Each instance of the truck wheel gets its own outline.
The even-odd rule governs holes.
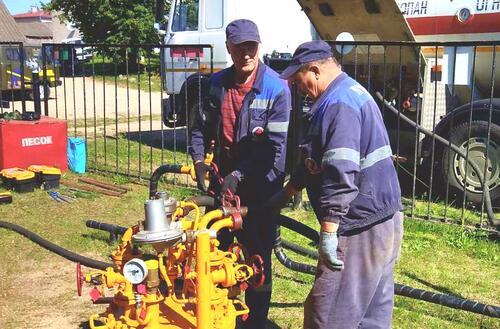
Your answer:
[[[469,124],[465,123],[454,128],[450,133],[450,141],[462,149],[466,153],[468,146],[469,150],[469,158],[476,163],[484,174],[485,163],[486,165],[486,183],[489,189],[492,203],[495,204],[495,200],[500,199],[500,126],[493,123],[491,125],[490,137],[489,142],[487,137],[488,131],[488,121],[473,121],[470,130],[470,139],[469,136]],[[466,199],[476,205],[481,203],[482,195],[483,190],[477,175],[464,158],[460,156],[455,152],[445,146],[441,157],[437,162],[438,175],[444,182],[440,185],[446,188],[446,176],[450,187],[450,194],[455,195],[458,199],[462,199],[465,184]],[[488,157],[486,160],[486,150],[488,150]]]
[[[190,105],[187,121],[186,127],[187,131],[189,137],[190,136],[193,126],[198,119],[201,114],[201,101],[196,100],[191,104]]]

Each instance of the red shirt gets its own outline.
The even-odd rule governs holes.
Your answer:
[[[229,151],[233,145],[234,139],[234,129],[236,121],[242,106],[243,100],[246,95],[251,89],[255,80],[257,70],[255,70],[247,83],[241,84],[235,83],[231,86],[227,88],[224,97],[221,110],[223,134],[223,146],[225,150]]]

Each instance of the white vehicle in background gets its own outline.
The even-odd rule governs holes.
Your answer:
[[[335,56],[342,59],[344,69],[366,85],[371,92],[379,91],[401,111],[424,127],[449,140],[468,153],[470,159],[485,170],[485,177],[493,204],[500,205],[500,70],[498,70],[500,30],[500,0],[325,0],[321,1],[297,0],[322,38],[326,40],[335,40],[339,34],[351,33],[351,39],[359,42],[373,41],[372,46],[358,46],[355,51],[351,45],[336,46]],[[425,169],[417,172],[426,173],[427,177],[420,177],[428,182],[432,166],[434,179],[433,186],[445,199],[448,182],[451,194],[460,198],[465,190],[466,200],[480,205],[482,198],[482,187],[475,172],[468,167],[466,160],[438,143],[434,149],[432,139],[419,136],[419,142],[416,146],[414,127],[401,122],[395,115],[387,114],[384,119],[391,141],[393,152],[399,151],[399,156],[408,160],[400,166],[423,165]],[[458,42],[458,44],[430,44],[419,48],[395,45],[382,47],[376,43],[384,41]],[[415,145],[417,149],[415,160]]]
[[[210,48],[205,48],[200,54],[198,48],[182,46],[186,45],[209,44],[213,46],[213,73],[233,65],[230,56],[227,52],[225,42],[225,28],[230,21],[242,18],[249,19],[255,22],[258,26],[262,43],[260,50],[260,54],[265,62],[272,58],[284,58],[289,57],[300,43],[316,38],[316,33],[309,20],[301,8],[298,2],[289,0],[254,0],[250,1],[234,0],[174,0],[171,5],[164,41],[165,45],[180,45],[175,48],[166,48],[162,56],[164,79],[166,92],[169,96],[163,103],[163,113],[164,123],[169,127],[185,125],[186,121],[186,114],[191,112],[194,107],[198,106],[199,87],[206,85],[211,72],[211,59]]]
[[[198,54],[198,49],[185,45],[213,44],[213,72],[218,71],[232,64],[226,51],[224,27],[231,21],[238,18],[249,18],[257,23],[262,38],[261,54],[264,60],[286,63],[286,59],[300,43],[314,39],[335,40],[344,31],[355,41],[420,41],[427,42],[500,40],[500,1],[476,0],[325,0],[321,1],[299,0],[176,0],[172,3],[165,32],[164,44],[180,46],[164,50],[162,57],[165,90],[169,96],[163,103],[163,120],[169,127],[185,125],[187,115],[198,107],[200,91],[206,84],[211,71],[210,49]],[[335,55],[342,60],[344,69],[366,85],[368,80],[371,92],[386,90],[386,97],[416,122],[450,140],[464,150],[468,148],[470,157],[486,170],[485,176],[493,203],[499,204],[500,195],[500,69],[492,74],[493,54],[498,65],[500,46],[495,45],[460,47],[433,46],[420,48],[420,52],[411,47],[387,46],[359,46],[355,52],[350,44],[343,47],[337,45]],[[433,153],[432,140],[420,136],[415,160],[415,130],[412,126],[400,124],[396,116],[386,115],[385,120],[394,152],[399,151],[399,156],[406,159],[407,166],[433,166],[438,187],[446,187],[449,182],[453,194],[461,195],[465,186],[467,199],[477,204],[481,202],[482,187],[477,176],[467,168],[466,161],[455,153],[438,146]],[[469,120],[472,108],[471,133],[469,137]],[[489,125],[490,108],[492,117]]]
[[[85,62],[91,60],[93,56],[91,47],[87,47],[81,46],[79,46],[84,44],[84,43],[81,38],[77,37],[73,38],[69,38],[61,40],[61,43],[66,44],[68,44],[77,45],[73,47],[74,49],[74,61]],[[71,61],[71,57],[70,55],[69,61]]]

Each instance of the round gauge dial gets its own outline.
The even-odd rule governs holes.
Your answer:
[[[124,265],[123,270],[124,277],[133,284],[138,284],[142,282],[146,277],[148,273],[147,267],[144,261],[138,258],[134,258],[129,261]]]

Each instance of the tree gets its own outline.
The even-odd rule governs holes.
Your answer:
[[[104,44],[155,44],[159,43],[160,39],[153,27],[157,5],[157,0],[53,0],[43,9],[61,12],[62,19],[73,23],[76,28],[81,32],[85,43]],[[116,57],[117,48],[104,47],[98,50],[101,54],[112,57]],[[138,48],[130,49],[129,58],[129,62],[134,63],[138,55]],[[170,0],[159,0],[164,4],[165,13],[169,10]],[[120,51],[120,57],[124,60],[124,52],[122,48]]]

